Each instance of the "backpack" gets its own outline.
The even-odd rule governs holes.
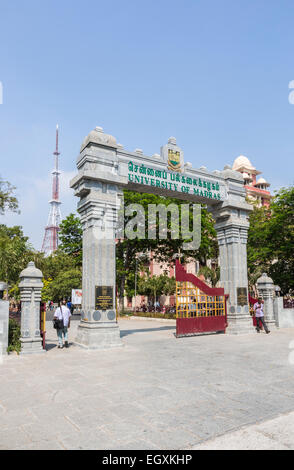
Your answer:
[[[53,325],[54,329],[63,329],[64,327],[64,323],[63,319],[64,318],[60,319],[55,318],[54,320],[53,318]],[[61,313],[62,315],[62,307],[60,307]]]

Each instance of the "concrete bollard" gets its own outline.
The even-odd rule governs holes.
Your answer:
[[[21,354],[41,353],[46,351],[42,347],[42,339],[40,333],[40,312],[41,290],[43,286],[42,280],[43,276],[42,272],[36,268],[34,262],[29,262],[27,267],[20,273],[20,284],[19,284],[21,303]]]

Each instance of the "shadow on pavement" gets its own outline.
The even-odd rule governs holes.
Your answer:
[[[133,328],[135,329],[126,330],[122,330],[121,328],[120,334],[121,332],[121,337],[123,337],[132,334],[144,332],[145,333],[163,330],[175,330],[176,327],[174,326],[166,326],[165,327],[151,328],[139,329]]]

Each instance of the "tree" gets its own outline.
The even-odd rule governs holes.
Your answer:
[[[82,271],[78,268],[72,268],[65,271],[61,271],[56,277],[45,284],[44,288],[44,292],[42,292],[42,296],[44,300],[53,300],[55,303],[63,299],[71,298],[72,289],[80,289],[82,286]]]
[[[18,212],[18,202],[17,198],[13,195],[13,193],[16,188],[13,186],[7,181],[4,181],[0,176],[0,215],[4,214],[6,210],[9,210],[14,212]]]
[[[58,249],[49,256],[42,259],[38,266],[36,265],[43,273],[44,278],[48,280],[50,279],[54,280],[58,277],[60,273],[69,271],[76,268],[82,270],[76,266],[76,259],[71,255],[65,253]]]
[[[281,188],[274,197],[271,204],[271,216],[268,225],[268,247],[272,254],[271,258],[273,261],[269,270],[269,274],[272,278],[275,284],[280,286],[283,294],[286,294],[294,290],[294,203],[294,185],[287,188]]]
[[[131,278],[130,273],[135,272],[136,266],[136,259],[139,254],[148,254],[161,263],[174,263],[173,256],[179,254],[183,263],[191,259],[198,260],[201,265],[205,265],[208,259],[217,257],[218,253],[218,248],[213,218],[206,208],[202,206],[201,215],[201,242],[200,246],[197,250],[187,251],[183,251],[183,243],[190,240],[185,240],[181,236],[177,239],[172,239],[171,235],[172,223],[171,214],[168,212],[167,229],[167,239],[159,239],[158,235],[159,217],[157,213],[156,227],[157,239],[139,239],[141,238],[119,240],[117,244],[117,282],[119,293],[119,299],[120,309],[123,310],[124,302],[123,302],[127,279]],[[165,207],[175,203],[178,207],[180,218],[183,201],[177,199],[164,197],[153,194],[140,193],[129,191],[124,191],[124,202],[125,206],[132,204],[140,204],[148,214],[148,204],[163,204]],[[132,217],[124,216],[125,227]],[[192,225],[193,214],[190,210],[190,224]],[[148,229],[148,222],[146,217],[145,226],[146,234]]]
[[[211,268],[207,266],[201,266],[199,270],[198,275],[200,275],[200,274],[204,275],[206,281],[207,281],[210,283],[211,287],[216,287],[217,284],[220,278],[220,267],[212,268]]]
[[[81,266],[82,262],[82,227],[81,222],[79,217],[72,213],[71,213],[62,221],[60,225],[59,238],[60,242],[59,249],[63,252],[67,254],[72,256],[75,260],[77,266]]]
[[[0,279],[6,282],[10,285],[13,285],[18,282],[20,273],[26,266],[32,256],[33,250],[32,246],[28,242],[28,237],[24,236],[21,226],[8,227],[2,224],[0,226]]]
[[[264,207],[259,207],[254,205],[253,210],[250,214],[249,219],[250,224],[248,232],[247,254],[248,276],[249,285],[252,290],[256,283],[257,279],[261,276],[263,272],[268,272],[273,258],[273,253],[270,244],[269,222],[271,214],[270,208]]]
[[[157,294],[164,295],[171,295],[175,293],[176,289],[176,282],[174,277],[171,278],[165,274],[159,275],[152,275],[154,276],[146,275],[139,278],[138,287],[138,293],[142,295],[146,295],[149,297],[153,298],[154,302],[157,300]]]
[[[255,284],[257,279],[263,272],[267,272],[272,278],[275,284],[280,286],[283,294],[289,293],[294,290],[294,260],[293,256],[294,250],[294,187],[280,189],[273,198],[269,208],[263,207],[259,208],[255,207],[250,216],[250,226],[248,234],[248,249],[247,247],[249,282],[251,286]]]

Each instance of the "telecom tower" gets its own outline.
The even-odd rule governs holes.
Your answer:
[[[52,173],[52,200],[48,202],[50,203],[50,208],[47,226],[45,228],[45,233],[42,246],[42,252],[47,256],[54,252],[58,247],[58,234],[61,217],[59,195],[59,178],[60,172],[58,169],[58,158],[60,154],[58,150],[58,124],[56,127],[56,149],[53,154],[55,157],[55,167]]]

